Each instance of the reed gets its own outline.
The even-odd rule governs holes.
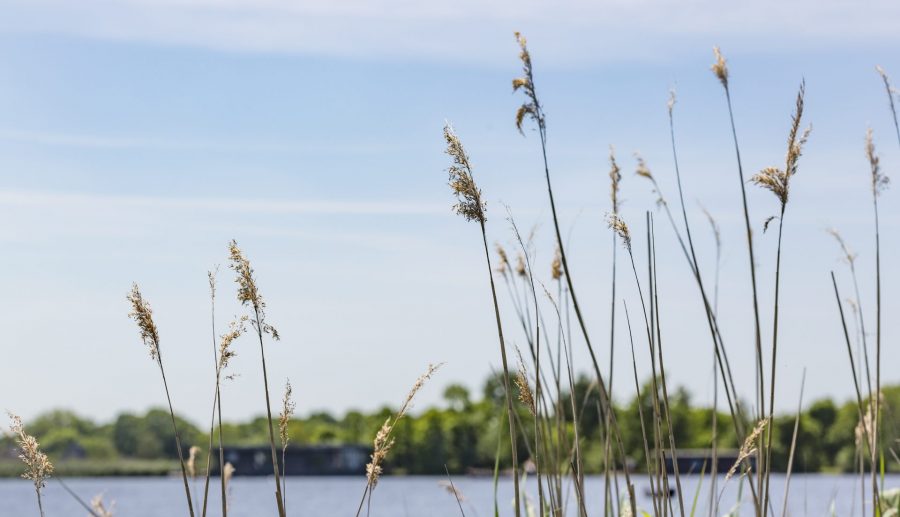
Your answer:
[[[282,489],[283,505],[286,511],[286,478],[285,474],[286,468],[286,450],[290,441],[289,426],[290,421],[296,409],[296,403],[292,400],[293,389],[290,380],[286,380],[282,402],[282,408],[279,417],[279,434],[282,451],[282,460],[281,464],[282,472]]]
[[[794,112],[787,142],[787,149],[784,168],[766,167],[750,179],[753,183],[772,192],[780,202],[780,212],[777,218],[778,224],[773,311],[773,324],[768,419],[772,420],[774,416],[774,402],[775,396],[778,335],[782,243],[784,216],[789,197],[790,180],[798,172],[798,164],[802,149],[811,131],[811,125],[800,133],[800,127],[804,108],[805,80],[800,86],[796,99]],[[763,496],[763,517],[768,514],[769,500],[769,475],[771,455],[772,430],[770,427],[766,434],[764,461],[759,468],[764,470],[760,480],[765,479],[765,486],[760,482],[760,491]]]
[[[233,239],[229,244],[230,267],[236,274],[235,282],[238,286],[237,299],[245,306],[249,306],[253,312],[253,326],[259,340],[263,379],[271,453],[271,458],[275,480],[276,489],[275,493],[279,516],[286,517],[276,450],[275,439],[268,383],[268,373],[266,367],[264,340],[264,334],[271,336],[272,340],[279,341],[280,337],[276,329],[266,321],[265,316],[266,303],[258,290],[253,270],[249,261]]]
[[[515,511],[517,517],[521,516],[518,465],[517,437],[513,402],[506,348],[493,274],[491,267],[490,254],[487,242],[485,209],[486,205],[481,196],[481,192],[475,184],[469,158],[461,142],[450,125],[446,124],[444,128],[444,137],[447,147],[445,152],[452,158],[452,164],[448,169],[450,186],[457,199],[454,210],[466,220],[477,222],[480,227],[490,284],[498,336],[505,387],[507,408],[509,416],[509,429],[514,477]]]
[[[194,517],[194,511],[191,493],[189,485],[187,468],[182,450],[182,445],[164,369],[162,360],[158,330],[152,316],[152,310],[149,303],[144,299],[136,282],[126,297],[133,310],[128,314],[137,324],[141,339],[148,348],[151,358],[158,366],[162,379],[172,423],[177,452],[179,459],[187,503],[190,516]]]
[[[387,418],[375,436],[373,443],[373,450],[370,463],[366,466],[367,483],[357,511],[356,516],[360,516],[364,504],[368,503],[368,508],[371,509],[371,500],[373,492],[383,472],[383,464],[395,442],[393,432],[396,425],[407,413],[411,408],[415,397],[424,385],[437,371],[442,364],[435,365],[429,364],[425,372],[417,378],[400,408],[396,414]]]
[[[44,517],[44,512],[41,491],[46,485],[46,480],[52,475],[54,468],[46,454],[41,451],[39,442],[31,435],[26,432],[21,418],[9,411],[10,424],[9,429],[13,435],[19,450],[19,459],[24,463],[25,467],[22,478],[32,481],[34,487],[40,516]]]

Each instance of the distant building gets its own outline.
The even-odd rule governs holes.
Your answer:
[[[365,466],[368,462],[371,451],[369,447],[358,445],[307,445],[303,446],[288,446],[285,457],[286,465],[285,475],[292,476],[365,475]],[[270,445],[256,446],[224,447],[224,460],[235,467],[235,476],[258,476],[273,475]],[[218,474],[219,464],[214,460],[212,468],[214,474]],[[280,447],[277,451],[277,458],[280,468],[282,458]]]

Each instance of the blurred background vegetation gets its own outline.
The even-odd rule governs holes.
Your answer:
[[[422,409],[399,421],[395,433],[398,438],[387,467],[394,474],[443,474],[445,463],[452,473],[491,472],[499,449],[501,464],[510,464],[507,425],[497,417],[503,414],[503,387],[499,375],[487,379],[479,395],[460,385],[448,385],[443,392],[445,406]],[[26,422],[28,432],[35,435],[61,475],[164,475],[178,467],[169,413],[163,408],[153,408],[143,414],[122,413],[111,422],[97,423],[66,410],[52,410]],[[855,430],[860,418],[855,400],[839,403],[824,398],[811,403],[801,412],[794,470],[802,472],[851,472],[856,460]],[[290,421],[291,444],[370,444],[377,430],[392,411],[386,407],[371,413],[350,411],[339,417],[321,411]],[[688,392],[680,389],[670,395],[670,410],[678,449],[704,449],[710,447],[713,409],[694,405]],[[600,406],[595,389],[588,377],[580,377],[576,384],[576,405],[579,409],[579,428],[587,472],[601,473],[604,439],[600,434]],[[616,405],[626,451],[638,471],[645,466],[638,405],[642,403],[645,419],[652,415],[650,381],[644,384],[639,401],[637,397]],[[261,416],[247,422],[222,424],[225,445],[264,445],[269,441],[265,418]],[[900,407],[900,386],[884,387],[884,450],[895,451],[899,434],[895,424]],[[773,469],[785,470],[796,414],[776,417],[774,425]],[[198,471],[203,471],[209,434],[195,422],[178,418],[178,426],[186,446],[197,445],[204,451],[198,458]],[[0,437],[0,476],[17,476],[21,469],[11,437]],[[737,449],[730,417],[722,406],[718,415],[718,443],[721,448]],[[519,446],[522,461],[527,460],[529,444],[522,437]],[[900,470],[895,454],[886,457],[888,470]],[[571,422],[569,395],[563,398],[563,408]],[[526,422],[531,416],[520,406],[520,418]],[[532,432],[531,426],[523,426],[526,434]],[[570,437],[575,434],[568,423]]]

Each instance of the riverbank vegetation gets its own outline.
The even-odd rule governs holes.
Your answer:
[[[54,410],[33,418],[28,426],[54,464],[57,473],[64,476],[92,476],[165,475],[179,468],[167,409],[158,408],[141,414],[123,413],[110,422],[97,422],[64,410]],[[492,471],[497,451],[499,407],[504,403],[499,375],[486,380],[480,392],[472,393],[464,386],[451,384],[443,390],[444,405],[421,409],[400,419],[395,432],[399,438],[384,465],[390,474],[416,474],[445,475],[444,464],[452,474],[483,473]],[[850,472],[854,471],[858,419],[856,402],[821,399],[808,404],[801,413],[794,472]],[[386,407],[372,412],[349,411],[341,415],[320,412],[291,419],[288,427],[294,445],[341,444],[371,445],[372,433],[393,411]],[[670,411],[675,438],[680,448],[709,448],[711,442],[713,409],[694,404],[689,393],[678,388],[670,394]],[[576,407],[585,407],[578,429],[583,445],[585,473],[602,474],[603,449],[596,410],[597,396],[589,378],[583,375],[576,380]],[[615,404],[626,452],[640,471],[645,463],[636,396]],[[223,422],[224,446],[259,445],[268,441],[268,428],[264,415],[247,422]],[[784,472],[796,416],[786,413],[774,419],[773,471]],[[883,387],[883,410],[889,423],[885,442],[896,443],[893,421],[900,418],[900,386]],[[186,447],[207,444],[209,436],[198,424],[177,416],[178,427]],[[738,448],[729,414],[720,411],[717,416],[717,443],[723,449]],[[0,463],[0,476],[19,476],[22,466],[12,454],[15,445],[9,437],[0,439],[0,447],[6,453]],[[652,412],[648,380],[642,391],[643,412]],[[900,464],[892,457],[885,458],[888,471],[900,471]],[[507,446],[502,449],[501,464],[511,464]],[[528,460],[522,436],[520,462]],[[205,465],[205,455],[197,455],[197,465]],[[520,408],[520,418],[526,418],[526,408]]]

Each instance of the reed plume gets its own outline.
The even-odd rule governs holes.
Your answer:
[[[888,76],[885,70],[880,66],[876,66],[876,70],[881,77],[884,84],[886,93],[888,97],[890,110],[892,115],[892,119],[894,124],[899,145],[900,143],[900,124],[898,124],[898,119],[895,105],[894,96],[897,95],[897,91],[891,84]]]
[[[526,408],[532,416],[536,416],[536,408],[534,396],[528,378],[528,374],[526,366],[520,350],[516,347],[518,359],[518,365],[515,382],[518,389],[518,394],[519,400]]]
[[[198,453],[200,452],[200,448],[196,446],[191,446],[189,449],[189,454],[187,462],[187,466],[188,474],[191,478],[195,478],[197,476],[195,463],[197,458]]]
[[[615,234],[619,236],[626,250],[631,251],[631,244],[632,244],[630,231],[627,225],[622,218],[615,214],[607,214],[607,221],[609,228],[613,230]]]
[[[870,164],[874,221],[876,270],[875,274],[876,288],[876,349],[875,384],[876,394],[881,394],[881,369],[882,331],[881,316],[882,312],[881,295],[880,226],[878,200],[880,193],[888,186],[888,179],[881,171],[879,158],[875,151],[871,129],[867,132],[866,141],[866,155]],[[880,437],[881,419],[880,404],[876,404],[874,429],[872,437],[872,477],[873,491],[878,492],[875,483],[875,459],[880,450]],[[883,451],[881,457],[883,464]]]
[[[35,489],[40,515],[44,515],[41,492],[46,484],[46,480],[52,475],[54,468],[45,453],[41,452],[39,443],[33,436],[26,433],[22,419],[13,413],[7,412],[11,422],[9,427],[19,448],[19,459],[25,464],[25,472],[21,473],[22,478],[32,481]]]
[[[370,457],[370,461],[366,466],[367,483],[361,500],[356,515],[359,516],[366,501],[371,505],[372,494],[383,471],[383,463],[394,444],[395,440],[392,434],[396,425],[407,413],[412,406],[415,397],[427,381],[435,374],[442,364],[429,364],[425,372],[419,376],[408,393],[405,400],[396,414],[387,418],[378,431],[373,441],[373,451]]]
[[[91,499],[90,505],[92,513],[97,517],[114,517],[115,505],[115,501],[111,502],[108,507],[106,505],[103,500],[103,494],[99,494]]]
[[[457,203],[454,207],[455,211],[469,221],[477,221],[480,227],[490,284],[498,336],[504,380],[511,446],[512,466],[514,474],[515,509],[516,517],[521,516],[519,487],[517,439],[515,416],[505,342],[487,240],[484,213],[486,206],[474,181],[470,161],[462,143],[449,123],[444,126],[443,133],[447,146],[445,152],[453,159],[448,169],[450,186],[457,199]]]
[[[263,334],[269,334],[273,340],[281,340],[277,330],[265,320],[265,312],[266,304],[258,289],[253,270],[249,261],[238,246],[234,239],[229,244],[230,267],[236,274],[235,282],[238,286],[237,299],[245,306],[251,306],[254,315],[253,324],[258,336],[263,376],[271,456],[276,488],[276,501],[280,517],[286,517],[275,443],[275,439],[268,383]]]
[[[726,475],[725,481],[730,480],[742,463],[757,452],[756,442],[769,423],[769,419],[766,418],[759,421],[750,434],[746,438],[740,448],[738,457]]]
[[[729,84],[729,71],[726,60],[717,46],[713,48],[715,61],[711,69],[722,85],[725,94],[732,137],[735,153],[745,226],[752,291],[752,302],[754,321],[755,339],[757,398],[757,405],[760,419],[765,416],[764,381],[758,289],[756,277],[756,262],[753,241],[753,235],[749,210],[742,162]],[[751,483],[751,490],[754,494],[755,511],[760,512],[760,505]],[[717,354],[724,357],[724,350],[721,346],[717,346]],[[695,259],[693,268],[698,271]],[[701,277],[697,273],[698,283]],[[726,396],[730,396],[726,388]],[[737,427],[738,419],[734,419]]]
[[[547,134],[545,116],[535,88],[532,59],[527,47],[526,39],[517,31],[515,37],[520,50],[519,57],[522,64],[523,75],[513,80],[513,92],[521,90],[525,96],[525,101],[516,111],[516,125],[520,133],[524,134],[522,127],[525,119],[529,117],[537,126],[540,140],[545,177],[556,239],[569,296],[582,334],[589,353],[598,385],[603,408],[610,416],[610,422],[619,452],[624,459],[624,447],[610,399],[611,399],[606,383],[603,379],[594,349],[591,343],[582,311],[574,287],[574,283],[568,263],[562,236],[551,182],[547,152]],[[637,513],[629,472],[626,464],[624,472],[629,493],[632,512]],[[517,507],[517,517],[520,513]]]
[[[780,271],[784,215],[789,196],[790,180],[797,173],[799,160],[802,150],[811,130],[810,125],[800,134],[800,127],[804,109],[805,81],[801,81],[795,104],[795,108],[789,133],[784,168],[767,167],[752,177],[750,181],[772,192],[780,201],[780,214],[778,218],[778,232],[776,258],[775,277],[773,330],[768,419],[774,419],[774,404],[776,381],[776,370],[779,316]],[[763,516],[767,514],[769,499],[769,479],[771,452],[772,429],[767,430],[764,454],[765,463],[758,468],[764,473],[765,485],[763,495]]]
[[[292,398],[292,386],[289,380],[286,380],[285,388],[282,403],[282,408],[279,419],[279,434],[282,447],[282,475],[284,506],[286,510],[286,451],[290,439],[289,430],[289,424],[296,408],[296,404]]]
[[[194,517],[194,512],[191,494],[188,482],[188,475],[172,402],[162,361],[158,330],[153,319],[151,306],[142,296],[142,295],[136,282],[127,296],[133,310],[127,315],[136,322],[142,340],[149,350],[151,358],[157,363],[160,371],[167,399],[176,444],[176,448],[179,459],[184,487],[190,516]]]

